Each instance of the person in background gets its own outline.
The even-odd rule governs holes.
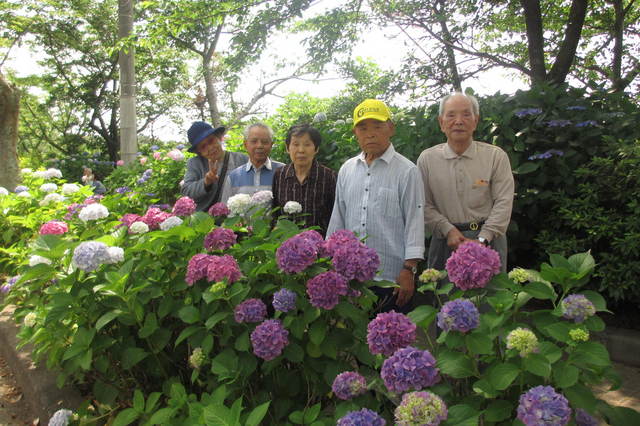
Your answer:
[[[222,189],[228,171],[246,163],[247,156],[241,153],[225,151],[222,146],[222,138],[226,129],[222,126],[214,128],[207,123],[200,121],[195,121],[186,132],[191,146],[188,151],[198,154],[188,160],[183,185],[181,189],[182,194],[191,198],[196,202],[196,209],[200,211],[207,211],[210,206],[220,201]]]
[[[415,290],[415,277],[418,261],[424,257],[424,189],[418,168],[409,160],[395,151],[391,139],[395,131],[389,108],[381,101],[368,98],[354,109],[354,133],[362,151],[359,155],[348,160],[341,167],[337,177],[336,197],[327,235],[341,229],[351,230],[361,238],[366,237],[365,245],[376,250],[381,261],[380,274],[375,278],[396,282],[399,287],[395,288],[371,287],[381,300],[379,311],[395,310],[399,312],[408,312],[411,307],[411,300]]]
[[[333,208],[334,202],[336,182],[336,172],[318,163],[315,158],[318,152],[322,139],[319,131],[307,124],[293,126],[288,130],[285,140],[286,150],[290,157],[291,163],[275,171],[272,188],[273,196],[273,207],[281,207],[281,214],[286,203],[290,201],[298,202],[302,208],[301,212],[295,214],[307,227],[316,226],[320,228],[319,232],[325,236]]]
[[[423,177],[425,198],[425,224],[432,235],[428,255],[428,267],[440,270],[445,269],[445,263],[453,250],[466,241],[473,241],[493,247],[500,255],[503,273],[507,266],[507,240],[505,234],[510,220],[514,195],[514,180],[508,156],[500,147],[473,140],[473,135],[479,120],[479,108],[477,100],[472,96],[457,92],[441,99],[438,119],[442,132],[447,136],[447,141],[422,151],[417,163]]]
[[[272,191],[272,187],[274,172],[285,164],[276,161],[272,161],[269,157],[273,143],[273,132],[271,128],[265,124],[261,123],[254,123],[246,127],[244,133],[244,145],[249,157],[249,162],[232,170],[226,178],[222,193],[221,201],[226,203],[230,197],[236,194],[243,193],[252,195],[256,192],[266,190]]]
[[[97,179],[91,168],[83,167],[83,175],[81,179],[84,184],[92,187],[94,194],[102,195],[106,193],[106,187],[102,183],[102,182]]]

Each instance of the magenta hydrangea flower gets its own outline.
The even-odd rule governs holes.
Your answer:
[[[172,214],[165,212],[160,209],[156,207],[150,207],[141,219],[142,222],[146,223],[150,230],[159,229],[160,222],[161,223],[172,215]]]
[[[205,238],[204,243],[204,247],[208,250],[225,250],[234,245],[237,240],[237,236],[232,230],[224,228],[214,228]]]
[[[386,422],[380,415],[375,412],[371,410],[366,408],[362,408],[361,410],[348,412],[346,415],[339,419],[336,425],[339,426],[385,426]]]
[[[274,293],[273,298],[272,304],[274,309],[282,312],[286,312],[291,311],[296,309],[297,294],[289,289],[283,288]]]
[[[265,304],[260,299],[252,298],[253,299],[248,299],[237,305],[234,310],[234,317],[236,322],[241,323],[253,323],[262,322],[265,318],[267,314],[267,309]]]
[[[393,311],[384,313],[380,313],[368,324],[367,343],[372,354],[382,354],[388,356],[392,355],[397,350],[407,346],[414,342],[416,338],[416,325],[406,315]]]
[[[307,281],[307,292],[312,306],[329,310],[333,309],[339,302],[339,296],[345,296],[348,292],[348,284],[346,279],[339,274],[333,271],[328,271],[318,275]]]
[[[566,297],[561,301],[562,314],[564,318],[572,320],[576,323],[580,323],[596,313],[595,305],[582,294],[574,294]]]
[[[219,202],[214,204],[209,208],[208,213],[210,215],[216,217],[220,216],[221,217],[225,217],[229,215],[230,211],[226,204],[222,202]]]
[[[437,325],[444,331],[448,331],[452,330],[464,333],[476,328],[479,326],[479,312],[475,305],[468,299],[455,299],[444,304],[437,316]]]
[[[209,259],[209,263],[207,267],[207,278],[209,282],[218,282],[224,279],[230,284],[238,280],[242,275],[238,264],[234,257],[230,255],[224,255],[222,256],[211,256]]]
[[[257,326],[250,336],[254,354],[264,360],[269,361],[279,356],[288,344],[288,331],[284,328],[279,320],[272,319],[266,320]]]
[[[517,412],[517,418],[523,422],[526,426],[563,426],[568,423],[571,415],[571,410],[566,399],[562,394],[556,393],[553,387],[540,385],[533,388],[521,395]]]
[[[338,248],[333,251],[332,263],[336,271],[349,280],[354,279],[361,282],[367,281],[373,279],[380,265],[380,260],[375,249],[370,248],[359,241],[357,244],[349,243]]]
[[[120,226],[124,225],[128,228],[134,223],[138,221],[142,221],[142,217],[136,214],[130,213],[128,213],[124,215],[118,220],[120,221],[122,225],[118,225]]]
[[[323,250],[322,249],[323,256],[332,257],[336,249],[340,248],[345,246],[356,245],[360,242],[353,232],[345,229],[340,229],[342,230],[338,230],[329,236],[322,246]]]
[[[474,288],[484,288],[494,275],[499,274],[501,265],[499,254],[493,249],[474,242],[467,242],[460,245],[457,250],[453,252],[446,263],[446,267],[450,280],[459,288],[463,290],[468,290]]]
[[[189,261],[187,268],[187,274],[185,280],[187,284],[191,286],[197,281],[207,276],[207,269],[209,265],[211,256],[206,254],[195,254]]]
[[[343,400],[349,400],[366,392],[367,388],[366,379],[357,372],[347,371],[337,375],[332,384],[332,391],[337,397]]]
[[[317,242],[302,233],[285,240],[276,251],[276,260],[279,268],[286,273],[292,274],[301,272],[316,261],[318,256],[318,251]]]
[[[401,393],[411,389],[418,390],[434,385],[440,381],[439,370],[436,366],[436,361],[429,351],[425,350],[420,350],[410,346],[397,350],[392,356],[384,361],[381,370],[381,376],[388,390],[395,393]]]
[[[66,223],[62,221],[51,220],[42,225],[39,231],[39,235],[47,235],[51,234],[60,235],[65,233],[68,231],[68,227]]]
[[[177,216],[188,216],[194,213],[196,209],[196,204],[192,198],[186,196],[183,196],[176,201],[173,207],[172,213]]]
[[[577,426],[598,426],[599,424],[598,420],[590,414],[584,409],[578,408],[575,412],[575,421]]]

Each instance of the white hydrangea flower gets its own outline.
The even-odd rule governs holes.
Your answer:
[[[9,191],[5,188],[0,186],[0,195],[8,195],[9,193]]]
[[[109,213],[108,209],[103,205],[98,203],[94,203],[87,206],[82,209],[79,214],[79,218],[84,222],[90,221],[92,220],[96,220],[107,217]]]
[[[33,176],[37,177],[35,178],[40,178],[44,179],[47,178],[47,174],[46,171],[43,171],[39,170],[34,172],[33,171]]]
[[[325,121],[327,120],[327,116],[326,113],[322,112],[317,112],[319,113],[316,113],[313,119],[314,124],[315,123]]]
[[[283,209],[285,213],[290,214],[300,213],[302,211],[302,207],[301,204],[296,201],[289,201],[285,204]]]
[[[34,312],[30,312],[24,317],[23,322],[24,326],[31,328],[32,327],[36,325],[37,316]]]
[[[25,190],[18,193],[17,196],[25,198],[30,198],[33,196],[29,193],[30,192]]]
[[[59,169],[53,168],[48,168],[45,173],[45,177],[50,178],[62,178],[62,173]]]
[[[33,170],[30,168],[22,168],[21,171],[22,174],[29,174],[33,173]]]
[[[70,195],[79,191],[80,189],[79,185],[78,185],[74,183],[64,183],[62,187],[62,193],[66,195]]]
[[[57,184],[53,183],[45,183],[40,186],[40,190],[44,192],[49,193],[56,191],[58,188]]]
[[[49,419],[48,426],[68,426],[69,423],[73,416],[73,411],[66,409],[61,409],[56,411],[53,416]]]
[[[113,264],[116,263],[122,262],[124,259],[124,251],[122,248],[118,247],[108,247],[107,249],[108,257],[107,261],[105,263]]]
[[[228,199],[227,204],[228,207],[232,216],[238,216],[246,214],[252,206],[251,201],[251,196],[248,194],[236,194]]]
[[[39,264],[45,264],[49,265],[53,262],[51,260],[42,256],[38,255],[31,255],[29,259],[29,266],[33,267]]]
[[[170,216],[170,217],[166,219],[162,222],[159,225],[160,229],[164,231],[165,231],[174,227],[181,225],[183,222],[181,218],[177,216]]]
[[[179,182],[179,186],[182,188],[184,185],[184,179],[183,179]]]
[[[40,206],[46,206],[55,203],[61,202],[65,200],[65,198],[61,195],[57,193],[50,193],[45,196],[40,202]]]
[[[345,125],[345,120],[341,119],[339,119],[334,122],[334,125]]]
[[[149,231],[149,227],[146,223],[139,221],[135,221],[137,222],[132,223],[130,227],[129,226],[129,231],[134,234],[140,234],[145,233]]]

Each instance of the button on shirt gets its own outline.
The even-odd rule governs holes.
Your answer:
[[[243,165],[238,167],[230,172],[225,181],[221,197],[221,201],[226,203],[231,196],[242,193],[252,195],[256,192],[266,190],[271,191],[274,173],[277,169],[284,166],[285,164],[267,159],[263,165],[256,169],[250,161]]]
[[[423,151],[417,162],[425,185],[425,220],[427,228],[437,237],[444,238],[453,227],[452,223],[468,223],[472,221],[485,221],[479,236],[492,241],[496,236],[505,235],[510,219],[514,195],[514,181],[509,159],[505,151],[496,146],[481,142],[473,141],[462,155],[456,154],[447,143],[440,144]]]
[[[380,273],[375,279],[395,281],[399,274],[406,259],[422,259],[424,255],[424,215],[423,211],[424,197],[422,181],[418,168],[409,160],[395,151],[391,144],[383,155],[367,165],[364,153],[345,162],[338,174],[335,203],[328,229],[327,236],[340,229],[349,229],[361,238],[366,236],[365,245],[376,250],[381,260]]]

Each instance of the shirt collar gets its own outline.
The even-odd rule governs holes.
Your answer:
[[[393,158],[396,152],[394,147],[392,143],[390,143],[390,144],[386,151],[379,157],[378,158],[382,160],[386,163],[389,164]],[[366,163],[365,153],[362,151],[357,158],[361,161],[365,163]]]
[[[294,164],[292,163],[291,163],[284,167],[287,167],[284,171],[285,177],[285,179],[293,179],[293,178],[297,179],[295,172]],[[317,169],[319,168],[318,163],[316,159],[315,158],[312,162],[311,168],[309,172],[309,176],[306,178],[308,179],[315,174]]]
[[[265,163],[259,168],[265,168],[268,170],[272,170],[272,163],[269,157],[268,156]],[[250,159],[246,162],[245,168],[245,172],[247,172],[247,173],[253,168],[255,169]]]
[[[451,149],[450,145],[446,142],[444,149],[444,155],[445,159],[454,159],[460,157],[466,157],[472,159],[474,158],[477,152],[477,146],[476,142],[472,140],[471,144],[469,146],[463,154],[459,155]]]

